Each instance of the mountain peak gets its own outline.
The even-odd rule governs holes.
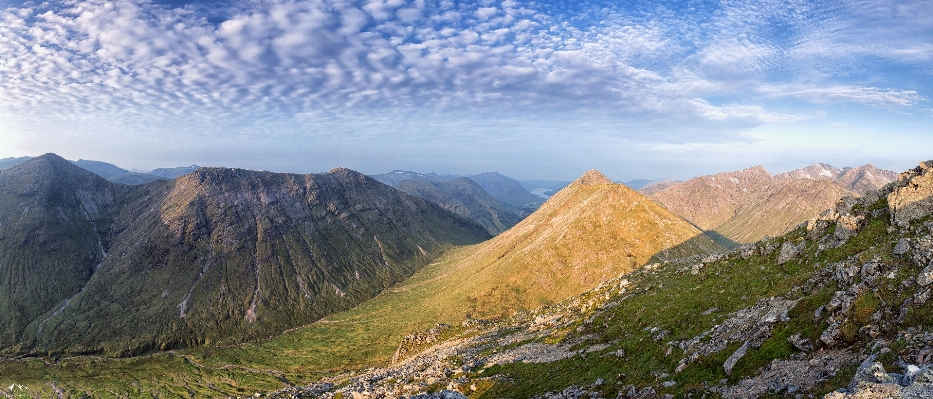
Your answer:
[[[591,169],[583,174],[575,183],[586,185],[614,184],[611,180],[595,169]]]

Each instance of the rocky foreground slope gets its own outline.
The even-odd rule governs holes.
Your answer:
[[[933,397],[933,308],[928,307],[933,287],[933,169],[932,160],[900,175],[897,181],[859,198],[845,197],[826,212],[782,236],[747,244],[725,255],[684,258],[655,263],[621,277],[611,279],[575,298],[496,322],[470,320],[456,326],[441,325],[403,339],[392,366],[325,378],[315,385],[266,394],[270,397],[431,397],[654,398],[693,397],[754,398],[765,397],[888,398]]]
[[[1,352],[8,354],[72,354],[93,353],[123,356],[147,351],[216,344],[230,344],[270,336],[358,304],[407,277],[453,246],[478,243],[490,237],[482,228],[420,198],[410,196],[353,171],[341,168],[321,175],[299,175],[205,167],[171,181],[159,181],[134,188],[109,182],[50,153],[0,172],[0,255]]]

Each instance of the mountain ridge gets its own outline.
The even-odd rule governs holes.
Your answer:
[[[171,181],[162,180],[136,187],[113,184],[50,153],[3,171],[1,177],[17,176],[47,163],[58,165],[20,179],[30,182],[59,179],[92,181],[95,192],[77,197],[94,199],[98,192],[110,201],[93,237],[108,237],[101,244],[94,240],[84,245],[95,250],[78,276],[58,281],[69,287],[14,323],[3,323],[16,334],[4,334],[3,353],[102,353],[119,356],[173,348],[235,343],[275,334],[361,302],[410,275],[446,249],[487,239],[489,235],[479,226],[422,199],[405,194],[356,172],[341,168],[322,175],[295,175],[222,168],[203,168]],[[61,207],[64,212],[95,213],[74,201]],[[19,272],[9,269],[7,287],[12,291]],[[1,218],[8,220],[23,214],[5,207]],[[39,248],[24,247],[24,259],[31,259]],[[60,195],[69,193],[69,185],[58,184]],[[11,242],[4,234],[0,242]],[[69,173],[56,172],[64,167]]]

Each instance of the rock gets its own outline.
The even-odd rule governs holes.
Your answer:
[[[924,304],[930,299],[931,290],[928,288],[917,292],[914,296],[914,302],[918,307]]]
[[[815,239],[823,235],[823,234],[830,224],[830,221],[822,218],[812,218],[807,223],[807,239]]]
[[[855,236],[862,227],[864,221],[864,217],[860,215],[856,216],[857,215],[846,214],[839,217],[836,222],[836,229],[834,233],[834,237],[841,241],[847,240],[851,237]]]
[[[895,187],[888,196],[888,207],[891,213],[891,223],[903,227],[908,226],[911,220],[918,219],[933,213],[933,173],[931,169],[932,161],[921,162],[919,167],[901,174]]]
[[[797,304],[797,300],[787,300],[780,297],[759,300],[753,306],[731,313],[727,319],[702,334],[681,342],[677,345],[684,351],[684,357],[675,369],[676,373],[682,371],[692,362],[701,357],[722,351],[732,342],[745,342],[750,348],[757,348],[772,335],[775,323],[789,320],[787,313]]]
[[[766,397],[781,397],[796,398],[795,394],[808,392],[834,375],[839,370],[855,362],[854,355],[844,351],[833,350],[822,353],[813,353],[804,358],[798,359],[782,360],[776,359],[760,370],[758,375],[751,376],[740,381],[734,386],[714,387],[713,392],[717,391],[723,399],[741,399]],[[805,393],[801,397],[809,397]],[[726,385],[725,381],[720,385]]]
[[[910,251],[911,248],[909,240],[905,238],[901,238],[895,246],[893,250],[893,254],[898,255],[903,255]]]
[[[780,265],[785,263],[795,258],[799,253],[796,246],[789,242],[785,241],[782,246],[777,260],[777,264]]]
[[[410,399],[466,399],[468,398],[458,391],[444,390],[436,393],[428,393],[411,396]]]
[[[855,389],[861,382],[876,383],[888,383],[893,384],[897,382],[897,380],[885,372],[883,365],[879,362],[874,362],[874,357],[869,357],[858,368],[855,375],[849,383],[848,388],[851,391]]]
[[[809,352],[813,349],[812,344],[809,339],[803,338],[801,334],[798,333],[788,337],[787,341],[793,345],[797,349],[805,352]]]
[[[933,262],[927,266],[918,274],[917,278],[917,282],[919,285],[924,287],[932,283],[933,283]]]
[[[723,366],[725,371],[727,375],[731,375],[731,371],[739,360],[747,353],[748,347],[748,342],[746,341],[726,360]]]

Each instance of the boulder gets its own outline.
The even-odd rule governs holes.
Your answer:
[[[888,195],[888,207],[891,214],[891,223],[905,228],[913,220],[924,217],[933,213],[933,161],[920,162],[920,167],[905,172],[900,175],[895,188]]]
[[[723,366],[725,371],[727,375],[731,375],[731,371],[739,360],[747,353],[748,347],[748,341],[746,341],[725,361]]]
[[[911,248],[909,240],[905,238],[901,238],[897,243],[894,248],[892,252],[896,255],[903,255],[910,251]]]
[[[933,283],[933,263],[930,263],[918,274],[917,279],[917,283],[921,286],[926,286]]]
[[[795,258],[799,254],[797,247],[790,242],[789,241],[785,241],[782,246],[777,260],[777,264],[780,265],[785,263]]]

